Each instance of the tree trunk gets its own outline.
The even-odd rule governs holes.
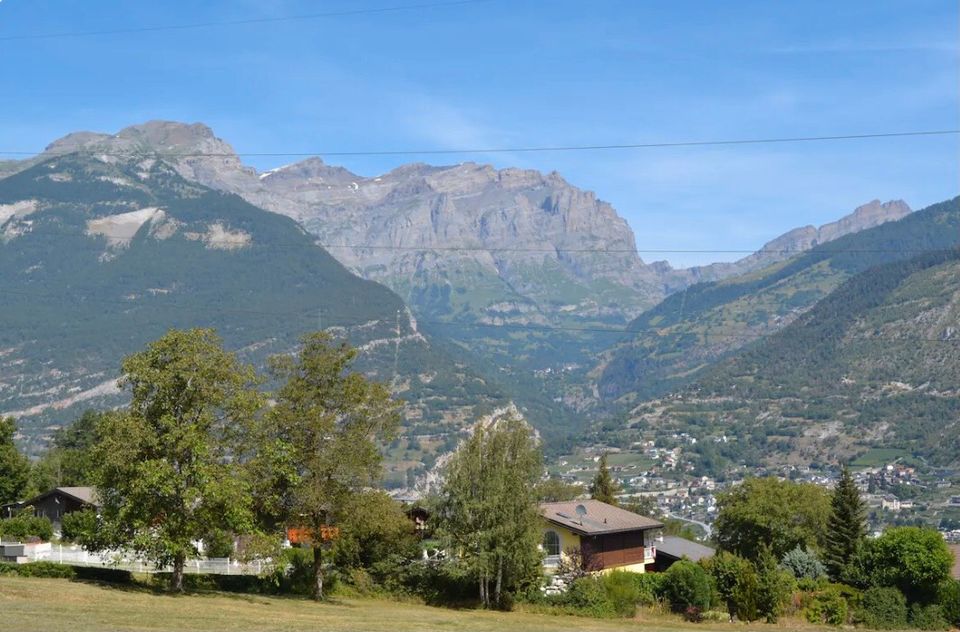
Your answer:
[[[501,608],[501,592],[503,573],[503,558],[498,555],[498,563],[494,597],[494,603],[497,608]]]
[[[177,553],[173,562],[173,569],[171,577],[171,584],[170,588],[171,592],[183,592],[183,581],[185,561],[185,555],[182,553]]]
[[[486,583],[484,574],[481,572],[479,575],[479,594],[481,605],[482,607],[486,607],[487,601],[485,586]]]
[[[313,566],[314,578],[313,599],[319,601],[324,598],[323,591],[323,558],[322,543],[318,543],[313,546],[314,559]]]

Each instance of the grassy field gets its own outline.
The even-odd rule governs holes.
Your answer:
[[[907,455],[906,451],[895,448],[872,448],[861,455],[851,463],[851,467],[858,468],[875,467],[891,463]]]
[[[216,593],[176,596],[160,594],[141,588],[117,587],[55,579],[0,577],[0,628],[19,632],[168,631],[276,631],[373,632],[432,631],[487,632],[513,630],[524,632],[611,632],[622,630],[665,632],[684,630],[764,630],[768,632],[797,629],[789,623],[777,626],[714,624],[686,625],[671,617],[640,618],[633,620],[609,621],[518,612],[503,613],[447,609],[372,599],[341,599],[320,605],[306,600]]]

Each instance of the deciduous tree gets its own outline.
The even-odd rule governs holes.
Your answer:
[[[241,532],[251,527],[250,492],[244,478],[238,475],[229,443],[232,427],[247,423],[262,402],[254,387],[254,372],[223,349],[217,334],[207,328],[184,331],[174,330],[123,361],[120,384],[129,389],[133,400],[125,411],[100,417],[97,429],[98,442],[93,449],[101,516],[95,533],[84,543],[91,549],[128,546],[160,567],[172,564],[171,590],[181,591],[185,561],[197,552],[194,543],[215,528]]]
[[[6,418],[0,417],[0,504],[21,500],[28,487],[30,476],[30,463],[26,456],[19,451],[15,443],[16,424],[13,418]]]
[[[273,357],[271,364],[274,375],[284,383],[276,394],[276,405],[264,418],[254,442],[260,450],[250,461],[257,491],[259,513],[282,524],[304,527],[312,536],[314,588],[314,599],[323,599],[324,584],[325,544],[322,538],[325,528],[343,520],[345,511],[359,494],[377,482],[382,474],[381,443],[390,439],[400,421],[399,406],[384,385],[368,380],[363,374],[350,370],[357,352],[347,344],[335,344],[327,333],[314,333],[305,337],[299,355]]]
[[[817,485],[780,480],[772,478],[751,478],[718,497],[718,515],[715,523],[717,543],[723,548],[755,561],[763,547],[768,547],[777,559],[798,546],[809,549],[817,548],[829,514],[829,496]]]
[[[503,607],[505,595],[533,583],[540,575],[541,553],[539,549],[541,534],[536,492],[536,483],[542,473],[542,458],[535,439],[528,425],[518,417],[502,418],[488,427],[478,423],[471,437],[461,445],[447,466],[437,512],[440,519],[440,532],[448,547],[477,580],[480,600],[484,607]]]

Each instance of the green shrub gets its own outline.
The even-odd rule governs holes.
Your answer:
[[[608,599],[617,615],[624,617],[633,617],[636,613],[636,607],[640,597],[638,582],[633,578],[642,575],[624,571],[614,571],[601,577],[600,582],[606,593]]]
[[[950,628],[943,611],[939,604],[926,604],[914,603],[911,607],[909,613],[909,621],[912,627],[922,630],[946,630]]]
[[[0,561],[0,576],[9,575],[18,575],[17,571],[18,565],[13,563]]]
[[[713,591],[710,577],[702,567],[687,560],[682,560],[675,563],[664,573],[663,588],[664,596],[674,611],[682,613],[693,607],[704,612],[710,608],[713,598]]]
[[[74,571],[73,567],[51,562],[40,561],[19,565],[17,568],[17,574],[23,577],[65,578],[70,579],[74,577]]]
[[[755,564],[757,586],[756,587],[756,596],[757,614],[762,617],[769,623],[776,623],[779,617],[783,612],[795,586],[795,581],[790,573],[781,569],[773,555],[768,550],[763,549]]]
[[[798,546],[784,555],[780,562],[781,566],[786,570],[792,574],[795,579],[800,580],[817,580],[826,575],[826,570],[824,566],[815,554]]]
[[[938,601],[945,619],[955,627],[960,628],[960,580],[947,580],[941,584],[938,595]]]
[[[61,520],[61,538],[65,540],[75,542],[92,539],[94,533],[96,528],[96,514],[91,509],[69,513],[63,516]]]
[[[212,531],[203,538],[205,556],[209,558],[228,558],[232,556],[234,551],[234,537],[232,533],[224,530],[217,529]]]
[[[37,517],[26,513],[22,513],[11,518],[0,520],[0,535],[7,539],[11,539],[26,540],[32,537],[36,537],[43,541],[49,541],[53,536],[53,528],[49,519],[42,517]]]
[[[861,604],[858,614],[858,619],[868,627],[878,629],[896,629],[905,627],[907,622],[907,608],[906,599],[902,592],[895,588],[887,587],[874,587],[866,590],[862,595]]]
[[[700,562],[711,576],[718,601],[727,608],[728,619],[735,617],[743,621],[754,621],[757,617],[757,593],[758,589],[757,576],[754,566],[747,560],[732,553],[721,551],[713,557]]]
[[[849,611],[848,602],[838,590],[830,589],[816,594],[804,611],[805,618],[811,623],[838,626],[846,625],[849,617]]]
[[[659,602],[663,599],[663,590],[665,575],[662,573],[630,573],[637,588],[637,600],[639,604],[646,606],[651,606]]]
[[[103,582],[117,584],[133,584],[133,576],[130,571],[108,567],[82,566],[73,566],[73,570],[76,579]]]
[[[266,581],[271,587],[271,591],[283,594],[291,594],[308,595],[312,594],[314,578],[313,569],[313,554],[312,549],[295,547],[282,550],[273,571],[266,576]],[[325,587],[332,591],[336,580],[334,574],[329,574],[325,579]]]
[[[401,596],[418,596],[430,605],[447,605],[468,606],[473,605],[478,601],[476,584],[473,577],[458,564],[454,562],[430,562],[418,559],[413,559],[397,554],[392,554],[374,562],[367,570],[379,589],[388,593]]]
[[[576,579],[572,582],[565,594],[561,596],[561,603],[576,610],[578,613],[599,618],[605,618],[617,616],[616,607],[610,599],[602,583],[597,577],[587,576]]]
[[[346,583],[358,594],[364,596],[375,595],[378,591],[378,587],[372,576],[366,569],[360,568],[348,568],[344,577]]]
[[[871,585],[896,587],[902,591],[910,602],[930,603],[935,601],[940,584],[948,578],[953,561],[952,555],[941,534],[933,529],[916,527],[895,527],[886,530],[878,539],[866,541],[864,549],[865,564]]]

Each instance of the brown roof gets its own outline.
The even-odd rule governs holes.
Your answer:
[[[953,544],[949,546],[953,553],[954,557],[954,562],[952,570],[952,576],[956,579],[960,580],[960,544]]]
[[[94,498],[97,489],[93,487],[58,487],[57,490],[74,497],[75,498],[86,503],[95,504],[96,502]]]
[[[23,506],[31,505],[51,495],[59,493],[71,497],[80,502],[96,506],[97,502],[95,498],[96,492],[96,487],[78,487],[55,487],[28,500],[22,501],[19,504]]]
[[[629,531],[662,528],[663,524],[656,520],[593,499],[562,502],[542,503],[540,507],[542,515],[549,521],[584,535],[591,535]],[[582,507],[581,512],[577,511],[577,507]]]

